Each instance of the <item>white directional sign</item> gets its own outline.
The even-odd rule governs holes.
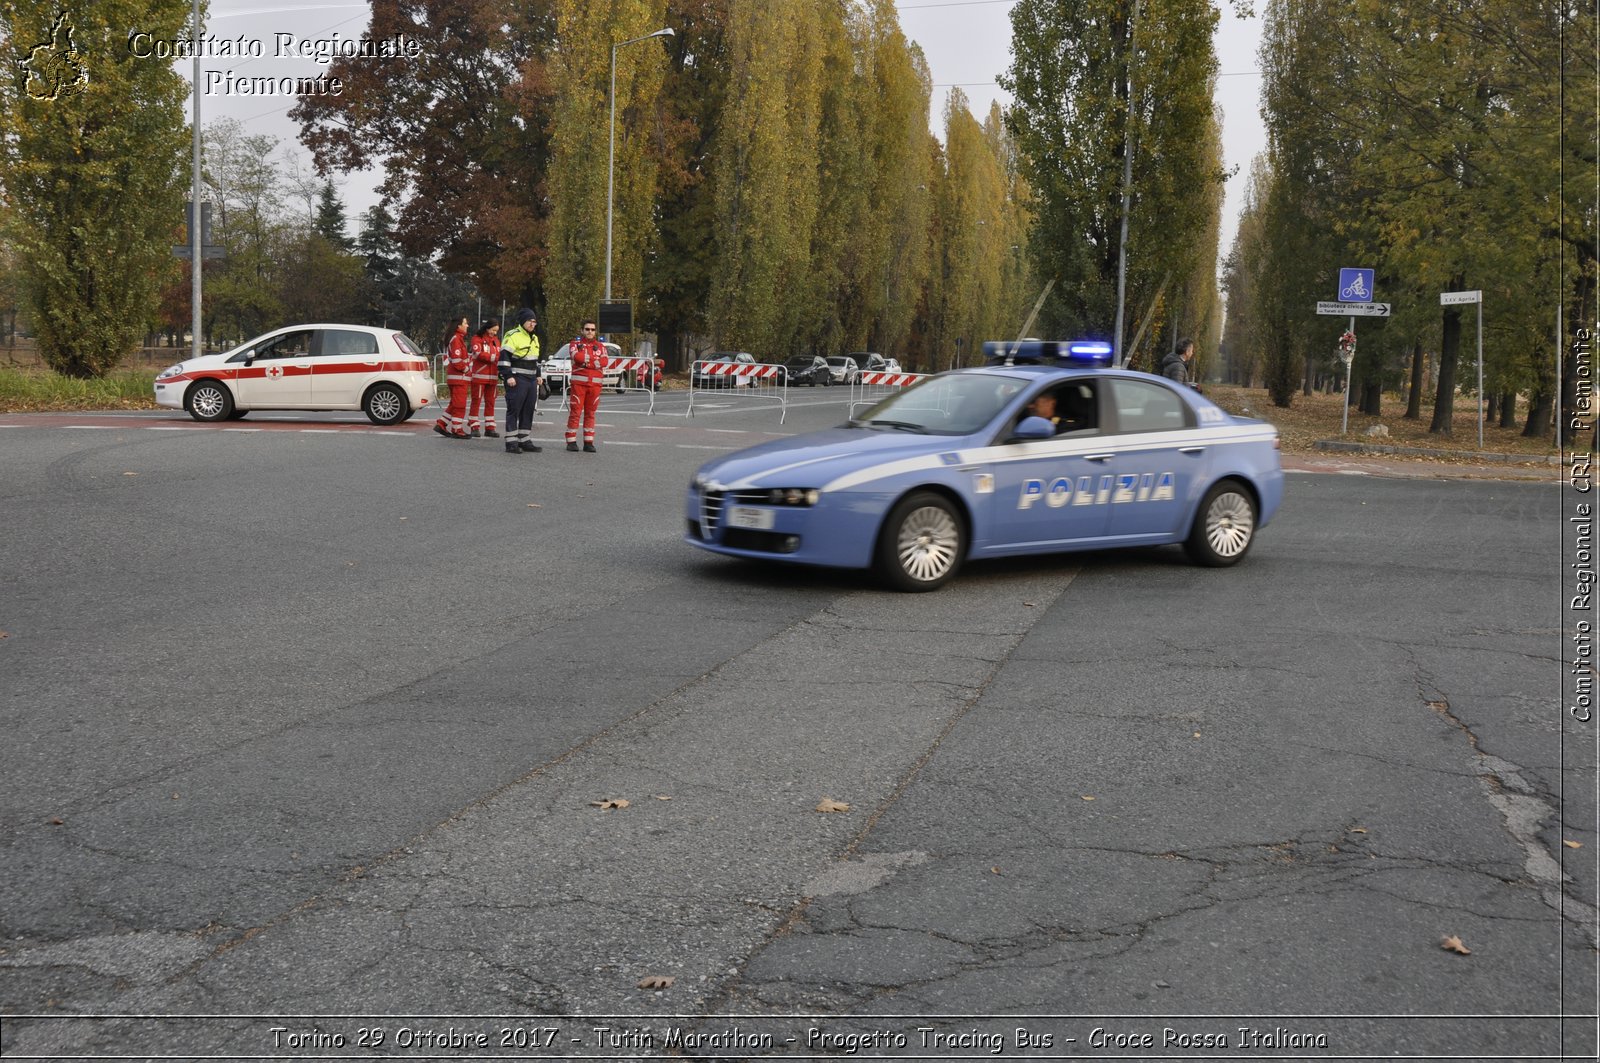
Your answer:
[[[1389,317],[1392,304],[1384,303],[1319,302],[1315,308],[1318,315],[1376,317]]]
[[[1440,304],[1444,306],[1481,303],[1482,295],[1481,289],[1472,291],[1448,292],[1440,293]]]

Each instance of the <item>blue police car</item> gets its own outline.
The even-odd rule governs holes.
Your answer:
[[[686,498],[687,543],[720,554],[847,568],[876,568],[890,585],[909,591],[933,590],[949,580],[967,559],[1181,543],[1198,564],[1223,567],[1240,561],[1280,505],[1284,485],[1277,432],[1270,424],[1228,414],[1195,390],[1146,373],[1109,368],[1112,353],[1105,343],[1032,342],[984,345],[991,364],[935,375],[891,396],[838,428],[755,446],[705,463],[694,476]]]

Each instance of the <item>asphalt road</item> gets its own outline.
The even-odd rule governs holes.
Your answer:
[[[778,411],[720,396],[689,419],[672,395],[647,418],[634,398],[604,400],[599,455],[566,454],[550,417],[535,429],[545,453],[510,457],[493,441],[439,440],[425,416],[386,432],[351,416],[256,416],[218,428],[170,414],[0,415],[0,714],[0,1053],[24,1057],[398,1055],[624,1058],[632,1055],[1010,1057],[1591,1056],[1595,1054],[1595,734],[1562,711],[1563,565],[1554,484],[1294,474],[1281,513],[1237,569],[1196,569],[1174,548],[976,565],[935,595],[889,594],[861,574],[741,564],[681,544],[683,485],[709,455],[843,419],[841,395],[820,391]]]

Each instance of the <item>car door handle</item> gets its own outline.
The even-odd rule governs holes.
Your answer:
[[[1102,453],[1098,454],[1093,454],[1085,455],[1085,460],[1096,462],[1105,462],[1115,457],[1115,453]]]
[[[1203,453],[1206,448],[1203,446],[1197,445],[1178,448],[1180,453],[1193,455]]]

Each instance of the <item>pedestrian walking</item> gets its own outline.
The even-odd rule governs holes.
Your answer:
[[[472,356],[468,338],[469,320],[463,316],[446,336],[444,357],[449,398],[447,408],[434,425],[435,432],[448,438],[468,438],[466,427],[466,409],[471,380],[470,376]]]
[[[603,385],[603,376],[609,362],[605,345],[597,337],[597,324],[587,320],[582,323],[580,335],[569,343],[572,371],[569,380],[569,412],[565,435],[567,451],[579,451],[578,438],[581,421],[584,452],[595,453],[595,419]]]
[[[498,362],[500,350],[499,323],[493,322],[485,325],[471,345],[472,356],[469,411],[470,435],[474,438],[480,437],[496,438],[500,435],[496,429],[495,403],[498,380]]]
[[[1186,338],[1178,341],[1176,349],[1164,358],[1160,368],[1160,374],[1181,384],[1186,384],[1198,391],[1199,387],[1192,379],[1192,364],[1195,352],[1194,340]]]
[[[541,373],[539,341],[534,332],[536,317],[533,310],[524,308],[518,311],[518,325],[507,333],[501,346],[498,362],[499,377],[505,388],[506,415],[505,430],[505,451],[511,454],[542,451],[531,439],[531,427],[537,401],[537,391]]]

